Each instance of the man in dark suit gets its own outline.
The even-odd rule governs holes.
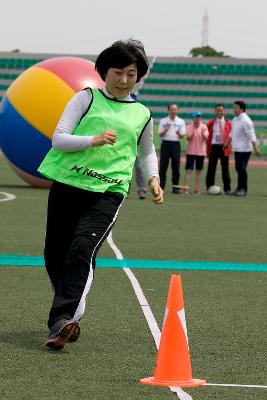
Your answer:
[[[217,104],[215,107],[215,117],[208,122],[207,126],[209,131],[208,146],[207,153],[209,158],[207,175],[206,178],[206,185],[207,189],[215,184],[215,176],[217,164],[218,160],[220,159],[221,166],[222,170],[222,176],[225,194],[231,194],[231,182],[229,170],[229,157],[231,153],[231,146],[229,143],[229,138],[231,131],[231,121],[225,118],[225,109],[223,104]]]

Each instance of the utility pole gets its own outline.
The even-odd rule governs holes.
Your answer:
[[[207,9],[206,9],[203,17],[202,26],[202,47],[204,47],[208,46],[209,27],[209,18]]]

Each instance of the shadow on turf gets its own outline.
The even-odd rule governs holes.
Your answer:
[[[16,347],[23,348],[29,350],[35,350],[43,352],[50,352],[45,346],[45,341],[47,337],[47,330],[40,330],[38,331],[26,331],[16,332],[18,331],[10,332],[6,332],[0,333],[0,342],[8,344]],[[58,352],[55,354],[59,354],[62,352]]]
[[[33,187],[29,185],[17,184],[1,184],[0,182],[0,188],[8,188],[13,189],[11,188],[17,189],[15,188],[21,189],[19,188],[28,189],[33,189]]]

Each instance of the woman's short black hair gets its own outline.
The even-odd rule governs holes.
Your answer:
[[[146,74],[149,66],[149,64],[144,48],[143,44],[137,40],[130,39],[125,41],[117,41],[107,48],[100,53],[96,60],[95,64],[95,68],[104,81],[107,72],[109,68],[117,68],[121,69],[126,67],[132,64],[136,64],[137,68],[137,82]]]

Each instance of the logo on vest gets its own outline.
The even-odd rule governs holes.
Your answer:
[[[111,178],[91,169],[83,167],[79,167],[76,165],[75,165],[69,170],[71,171],[75,171],[75,172],[84,176],[86,176],[94,178],[103,182],[105,182],[113,184],[120,184],[124,181],[122,180]]]

